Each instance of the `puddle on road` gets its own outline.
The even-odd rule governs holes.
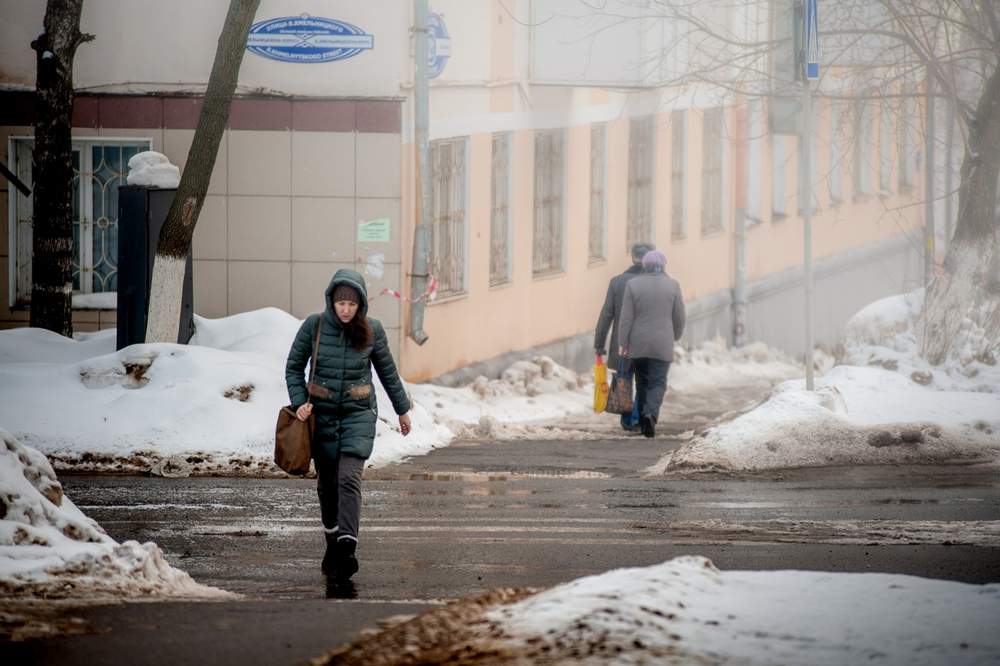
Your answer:
[[[494,472],[433,472],[413,473],[409,475],[408,480],[413,481],[436,481],[474,483],[505,482],[510,480],[529,479],[608,479],[612,476],[605,473],[587,470],[549,470],[533,472],[516,472],[512,471]]]

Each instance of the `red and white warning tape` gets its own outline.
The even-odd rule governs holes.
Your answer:
[[[428,274],[428,286],[424,293],[415,299],[408,297],[402,295],[399,291],[387,288],[381,290],[380,295],[389,295],[408,303],[416,303],[425,299],[432,302],[436,297],[438,285],[437,278],[432,274]]]

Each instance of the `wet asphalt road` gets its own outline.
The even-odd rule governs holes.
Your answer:
[[[201,582],[247,595],[243,602],[127,604],[77,612],[101,633],[0,646],[0,661],[7,663],[269,663],[300,663],[347,639],[382,616],[423,611],[442,600],[502,586],[547,586],[617,567],[649,565],[683,554],[704,554],[722,569],[794,569],[902,573],[974,583],[1000,582],[1000,477],[993,468],[945,467],[837,468],[739,478],[666,479],[642,477],[639,472],[680,442],[667,437],[653,441],[633,437],[612,441],[524,441],[459,443],[404,464],[366,473],[358,574],[354,588],[329,590],[318,570],[322,546],[314,481],[217,478],[62,477],[69,497],[117,540],[157,541],[172,562]],[[326,599],[329,594],[353,599]]]

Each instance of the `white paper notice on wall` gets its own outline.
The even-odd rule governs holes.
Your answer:
[[[384,274],[384,253],[372,253],[367,256],[364,270],[365,274],[374,279],[381,279]]]
[[[383,242],[390,242],[391,223],[389,217],[381,217],[359,222],[358,226],[357,241],[362,243]]]

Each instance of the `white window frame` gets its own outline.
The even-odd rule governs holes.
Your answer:
[[[80,151],[80,183],[78,189],[80,217],[80,255],[77,259],[81,267],[81,272],[93,269],[93,236],[90,230],[95,221],[90,218],[93,211],[93,193],[88,174],[93,174],[92,151],[88,149],[94,144],[126,146],[135,144],[140,150],[152,150],[153,137],[83,136],[73,135],[71,139],[72,151]],[[31,248],[21,248],[18,242],[17,223],[17,200],[23,196],[16,188],[8,187],[8,303],[10,308],[30,305],[31,283],[25,285],[26,293],[18,294],[20,257],[25,251],[30,258]],[[32,144],[35,137],[24,135],[8,136],[7,149],[7,163],[15,172],[19,169],[15,159],[17,143]],[[92,281],[83,279],[81,274],[81,289],[74,291],[74,295],[94,294]],[[21,179],[33,189],[30,166],[27,180]],[[77,309],[94,309],[89,305],[73,306]],[[96,292],[108,294],[110,300],[116,292]]]

